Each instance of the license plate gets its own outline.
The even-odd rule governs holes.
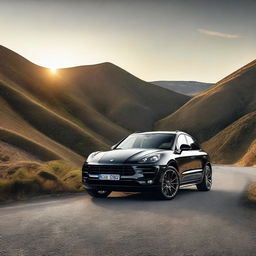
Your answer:
[[[118,174],[101,174],[97,177],[101,180],[120,180],[120,175]]]

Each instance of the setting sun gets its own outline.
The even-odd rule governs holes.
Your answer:
[[[57,69],[55,68],[50,68],[51,73],[56,74],[57,73]]]

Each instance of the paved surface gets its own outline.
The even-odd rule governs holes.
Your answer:
[[[105,199],[92,199],[87,194],[66,197],[42,199],[35,201],[14,203],[0,207],[0,255],[106,255],[120,256],[125,255],[156,256],[163,255],[211,255],[256,255],[256,208],[246,202],[243,198],[243,192],[246,185],[252,180],[256,180],[256,168],[247,168],[223,166],[214,166],[214,185],[211,192],[199,192],[192,188],[182,189],[173,201],[160,201],[136,194],[113,193],[112,197]]]

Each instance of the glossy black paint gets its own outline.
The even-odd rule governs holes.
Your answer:
[[[177,131],[173,132],[148,132],[142,134],[161,133],[171,133],[176,135],[173,147],[167,150],[159,149],[144,149],[140,148],[122,149],[114,149],[119,146],[116,144],[111,151],[93,153],[95,157],[89,156],[82,169],[82,180],[87,189],[93,189],[117,191],[138,191],[151,190],[160,186],[160,178],[163,171],[170,166],[175,167],[178,172],[180,180],[180,185],[193,184],[201,183],[204,176],[204,166],[207,165],[211,166],[208,154],[199,147],[191,136],[181,131]],[[138,163],[142,158],[149,154],[158,154],[161,156],[159,162],[148,164]],[[116,174],[121,174],[121,179],[117,181],[98,180],[98,174]],[[187,144],[189,147],[183,145],[177,146],[182,137],[178,137],[182,135],[185,136],[187,142],[191,140],[194,141],[193,145]]]

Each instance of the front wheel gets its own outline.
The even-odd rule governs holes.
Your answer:
[[[201,191],[209,191],[211,189],[212,183],[212,170],[210,166],[208,165],[206,165],[204,169],[205,169],[204,172],[204,176],[202,182],[196,185],[198,190]]]
[[[168,167],[162,174],[160,180],[160,185],[161,185],[158,191],[158,194],[161,199],[170,200],[174,198],[179,190],[180,182],[179,176],[177,170],[173,167]]]
[[[101,198],[105,198],[109,196],[112,191],[100,190],[91,189],[87,189],[88,194],[92,196],[93,197]]]

